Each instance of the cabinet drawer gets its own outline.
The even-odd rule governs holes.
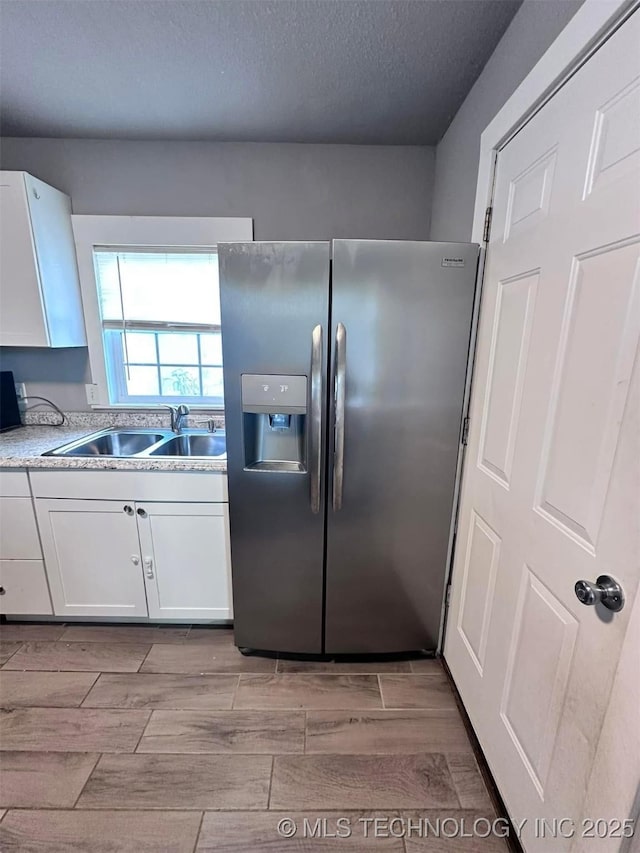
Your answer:
[[[0,522],[1,526],[0,547],[0,560],[42,560],[42,553],[36,523],[34,510],[31,498],[19,497],[0,497]]]
[[[0,587],[5,591],[0,596],[0,613],[8,615],[49,615],[53,613],[43,562],[39,560],[0,560]]]
[[[228,502],[227,477],[224,472],[125,471],[96,471],[86,470],[64,471],[35,471],[31,471],[31,483],[34,497],[43,498],[137,501]]]
[[[30,497],[30,489],[27,474],[25,470],[20,470],[0,469],[0,496],[26,497]]]

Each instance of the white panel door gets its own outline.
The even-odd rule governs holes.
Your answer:
[[[584,815],[582,808],[631,607],[615,614],[599,605],[587,608],[574,596],[574,582],[608,573],[620,582],[632,603],[640,577],[639,556],[640,435],[637,351],[640,321],[640,13],[623,25],[498,155],[493,226],[488,250],[471,410],[471,426],[462,492],[451,601],[444,653],[511,816],[526,823],[523,841],[526,851],[581,851],[587,849],[578,824],[572,837],[544,837],[534,818],[629,818],[628,814]]]
[[[232,618],[228,505],[221,503],[145,503],[136,505],[144,574],[150,618],[227,620]]]
[[[133,505],[117,501],[36,499],[36,510],[55,615],[116,617],[121,616],[147,616],[147,605],[141,565],[139,540]]]

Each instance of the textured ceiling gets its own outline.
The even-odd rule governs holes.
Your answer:
[[[410,144],[433,144],[439,140],[519,6],[522,0],[0,0],[0,121],[3,135],[20,136]]]

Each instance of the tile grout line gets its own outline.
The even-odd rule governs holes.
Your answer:
[[[78,708],[82,708],[89,694],[98,681],[102,674],[101,672],[96,673],[96,677],[91,684],[80,702],[76,707]]]
[[[149,648],[147,652],[144,656],[138,667],[135,671],[136,673],[140,673],[142,670],[142,668],[147,659],[151,652],[155,644],[149,644]]]
[[[205,813],[204,808],[201,813],[200,819],[193,849],[193,853],[196,853],[198,846],[202,829]]]
[[[383,693],[382,688],[382,684],[381,680],[380,673],[377,673],[377,679],[378,687],[380,695],[382,710],[386,710],[385,702]]]
[[[146,722],[144,725],[141,733],[134,748],[131,753],[123,753],[125,754],[129,754],[133,755],[138,754],[137,750],[143,737],[146,730],[151,720],[152,715],[154,710],[148,710],[148,717]]]
[[[407,840],[406,833],[403,833],[402,842],[402,849],[404,853],[409,853],[409,849],[407,845]],[[397,813],[398,817],[402,819],[403,815],[402,809],[398,809]]]
[[[17,649],[14,650],[4,662],[0,668],[0,670],[4,670],[7,666],[7,665],[16,654],[21,651],[26,642],[22,641],[14,641],[20,643]],[[15,642],[13,641],[4,641],[7,642]]]
[[[367,713],[384,710],[398,710],[402,711],[419,710],[439,710],[419,707],[417,708],[398,708],[386,709],[379,706],[353,705],[346,706],[342,705],[329,706],[325,705],[304,705],[298,704],[283,706],[278,705],[274,706],[252,705],[239,707],[235,707],[228,709],[211,709],[217,712],[234,710],[235,711],[248,712],[279,713],[309,711],[344,713],[350,712]],[[160,709],[158,710],[177,711],[200,711],[201,709],[179,709]]]
[[[240,680],[240,673],[235,676],[235,683],[232,694],[231,700],[231,704],[229,710],[235,709],[235,704],[236,696],[238,691]]]
[[[266,812],[266,809],[248,809],[243,807],[224,809],[204,809],[200,807],[191,808],[187,806],[177,807],[173,806],[165,807],[144,806],[132,808],[128,805],[110,805],[106,807],[98,806],[83,807],[76,809],[57,806],[10,806],[0,808],[6,812],[69,812],[77,814],[85,814],[92,811],[102,812],[147,812],[151,811],[160,814],[164,812],[177,812],[181,814],[196,814],[204,811],[217,813],[222,812],[245,812],[249,811],[253,814]]]
[[[96,760],[90,772],[87,776],[76,799],[71,807],[72,810],[75,810],[80,799],[88,783],[104,753],[98,753]]]
[[[260,811],[269,811],[271,806],[271,802],[272,788],[274,768],[275,761],[275,757],[272,753],[271,758],[271,762],[269,783],[266,809]]]
[[[308,714],[308,710],[304,709],[303,713],[304,713],[303,741],[303,755],[307,755],[307,734]]]
[[[460,805],[460,808],[463,809],[464,807],[461,800],[457,783],[453,773],[451,769],[447,752],[443,752],[446,767],[451,780],[452,785],[457,799]]]

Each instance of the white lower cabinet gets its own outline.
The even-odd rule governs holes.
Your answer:
[[[133,505],[115,501],[51,499],[36,499],[36,510],[55,615],[106,617],[125,617],[148,616],[135,515]]]
[[[49,615],[53,613],[44,567],[42,560],[6,560],[0,559],[0,613],[4,615],[39,616]]]
[[[53,614],[52,607],[32,500],[30,495],[28,479],[25,471],[0,471],[0,614],[6,615],[41,616]]]
[[[217,621],[232,619],[228,504],[224,502],[102,500],[86,497],[81,499],[40,497],[37,490],[46,491],[47,480],[35,478],[36,510],[55,615],[85,617],[148,617],[155,620],[171,619],[188,622],[203,619]],[[74,472],[51,482],[72,490],[71,478],[83,474]],[[151,492],[148,480],[154,474],[145,474],[140,492]],[[76,480],[78,485],[92,493],[90,480]],[[94,479],[97,494],[103,481]],[[110,489],[118,488],[113,481],[105,481]]]
[[[156,619],[169,618],[190,621],[194,619],[228,619],[231,615],[231,594],[227,504],[201,503],[188,504],[174,503],[147,503],[136,507],[136,511],[149,616]]]

